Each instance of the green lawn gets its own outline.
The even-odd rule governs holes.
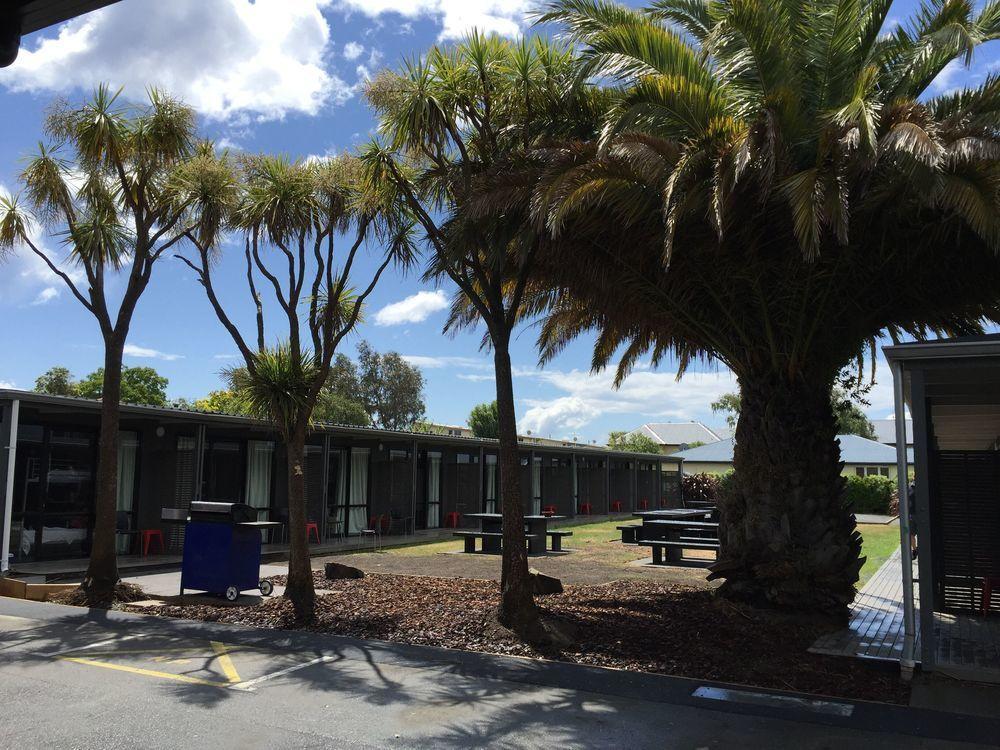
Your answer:
[[[573,536],[564,540],[564,545],[577,551],[573,558],[583,564],[593,560],[608,565],[623,565],[634,559],[648,555],[644,549],[608,543],[621,538],[616,526],[631,522],[630,518],[564,527],[573,532]],[[899,530],[897,524],[858,524],[863,540],[862,555],[868,557],[860,572],[859,589],[871,577],[899,545]],[[385,551],[389,554],[404,556],[426,556],[446,552],[455,552],[462,549],[463,543],[460,539],[390,548]]]

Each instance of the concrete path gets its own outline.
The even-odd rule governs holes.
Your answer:
[[[4,708],[0,747],[157,748],[410,747],[447,747],[726,748],[970,748],[958,741],[993,743],[1000,734],[1000,722],[879,704],[803,701],[791,695],[739,690],[685,679],[437,649],[362,641],[311,633],[249,630],[220,624],[189,622],[0,598],[0,703]]]

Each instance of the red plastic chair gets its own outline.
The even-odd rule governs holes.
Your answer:
[[[611,512],[622,512],[622,502],[617,500],[612,502],[611,507]]]
[[[592,515],[592,507],[590,503],[581,503],[579,513],[582,515]]]
[[[639,510],[648,510],[648,500],[644,499],[640,499],[638,505]]]
[[[554,516],[556,513],[556,506],[552,505],[548,505],[543,507],[543,515],[548,516]]]
[[[457,512],[450,512],[445,516],[445,521],[444,528],[458,528],[460,521],[460,514]]]
[[[143,557],[149,554],[152,541],[155,540],[159,543],[159,551],[161,554],[165,552],[165,546],[162,531],[159,529],[145,529],[140,531],[142,551]]]
[[[320,543],[320,538],[318,528],[318,523],[314,522],[306,522],[306,532],[307,544],[310,538],[310,534],[314,534],[316,543]]]
[[[983,578],[982,595],[981,615],[986,616],[990,611],[991,607],[992,591],[995,586],[1000,586],[1000,576],[987,576]]]

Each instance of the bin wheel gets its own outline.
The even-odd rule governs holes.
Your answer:
[[[236,586],[229,586],[225,592],[225,599],[231,602],[235,602],[238,598],[240,593]]]
[[[259,590],[262,595],[266,597],[271,595],[273,592],[273,585],[271,581],[262,579],[259,583]]]

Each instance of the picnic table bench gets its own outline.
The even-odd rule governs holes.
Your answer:
[[[464,539],[464,552],[468,553],[472,553],[476,552],[476,539],[482,539],[482,547],[481,552],[486,553],[492,553],[499,552],[503,534],[499,532],[475,531],[460,531],[452,533],[453,535]],[[536,535],[526,535],[525,538],[529,543]]]
[[[623,543],[651,547],[653,564],[679,564],[684,562],[683,551],[698,549],[718,551],[720,547],[718,536],[719,523],[705,519],[711,517],[712,508],[691,508],[641,512],[633,514],[642,519],[642,523],[619,526]]]
[[[525,515],[524,519],[525,523],[525,537],[529,554],[544,554],[546,550],[546,540],[551,540],[551,551],[561,551],[562,537],[571,536],[573,532],[549,531],[547,526],[550,521],[563,520],[565,516]],[[482,552],[497,554],[501,553],[502,527],[502,513],[473,513],[466,514],[466,518],[479,518],[481,527],[478,532],[455,532],[454,535],[466,539],[466,552],[475,552],[475,538],[482,538]],[[472,534],[472,542],[468,541]]]

